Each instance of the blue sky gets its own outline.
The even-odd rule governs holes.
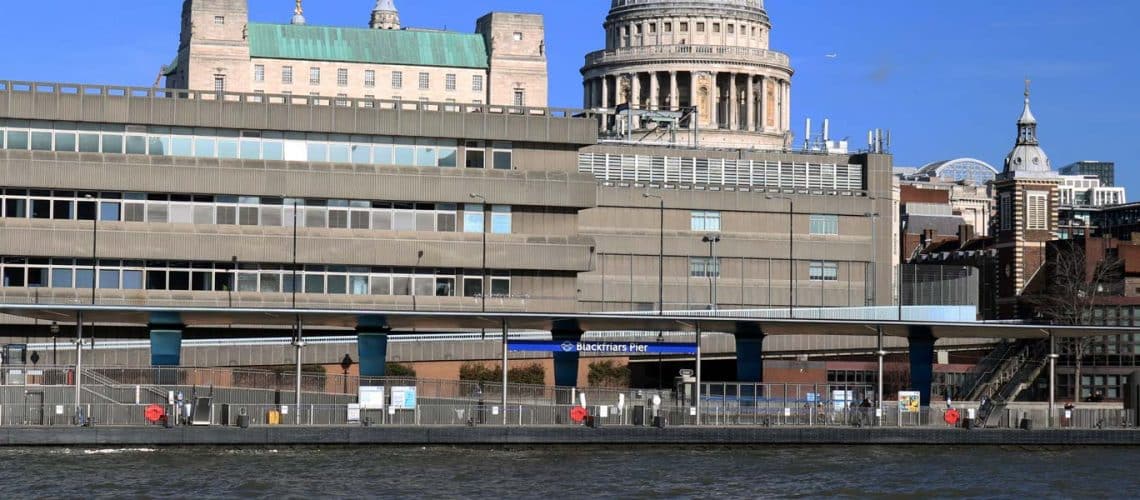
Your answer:
[[[863,145],[868,128],[892,129],[896,165],[918,166],[926,162],[961,156],[975,156],[998,167],[1013,143],[1024,78],[1033,79],[1033,109],[1041,123],[1039,134],[1055,168],[1080,159],[1116,160],[1118,183],[1131,189],[1131,198],[1140,200],[1140,178],[1131,134],[1140,118],[1140,107],[1134,95],[1140,84],[1135,21],[1140,18],[1140,2],[1133,0],[972,0],[923,2],[911,0],[766,0],[773,23],[772,48],[791,55],[796,72],[793,82],[793,131],[801,136],[804,118],[830,118],[833,137],[849,136],[856,147]],[[178,44],[180,0],[41,0],[34,2],[5,2],[0,22],[0,79],[152,85],[161,65],[171,61]],[[586,52],[603,48],[602,24],[610,0],[396,0],[405,26],[473,31],[476,17],[491,10],[539,12],[546,16],[552,106],[581,106],[580,67]],[[310,24],[366,26],[373,0],[306,0],[306,15]],[[292,0],[250,0],[252,20],[264,22],[287,22],[292,12]]]

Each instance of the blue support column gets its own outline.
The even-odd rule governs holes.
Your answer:
[[[737,381],[742,382],[758,383],[763,382],[762,344],[766,336],[755,323],[740,322],[734,335],[736,347]]]
[[[385,317],[360,317],[356,331],[358,338],[358,348],[359,376],[364,377],[383,377],[386,373],[386,361],[389,327]]]
[[[555,385],[561,387],[573,387],[577,386],[579,366],[579,353],[575,350],[571,352],[555,352],[553,356]],[[555,322],[551,332],[552,338],[555,342],[579,342],[584,333],[575,321],[564,321],[560,320]]]
[[[153,313],[148,324],[151,346],[151,362],[153,366],[180,366],[182,336],[184,326],[179,315],[175,313]]]
[[[934,348],[937,339],[933,336],[931,328],[923,326],[911,326],[908,335],[911,389],[920,392],[920,405],[929,407],[931,398],[931,388],[933,380]]]

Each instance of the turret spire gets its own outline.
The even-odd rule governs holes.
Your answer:
[[[303,11],[302,0],[296,0],[295,5],[294,14],[291,21],[291,24],[296,25],[302,25],[307,24],[303,15]]]
[[[377,0],[371,15],[371,19],[369,25],[370,29],[383,29],[396,30],[401,29],[398,11],[393,0]]]

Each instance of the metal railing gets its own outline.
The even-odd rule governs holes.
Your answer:
[[[785,67],[790,67],[790,57],[786,54],[770,50],[750,47],[711,45],[678,44],[674,45],[648,45],[625,47],[591,52],[586,55],[586,67],[606,63],[611,63],[669,56],[683,57],[687,60],[698,59],[710,59],[720,61],[729,60],[742,63],[760,63]]]
[[[57,82],[40,82],[9,80],[0,80],[0,93],[22,93],[81,96],[85,98],[121,98],[176,99],[190,101],[220,101],[237,103],[272,104],[299,106],[324,106],[367,109],[384,109],[406,111],[440,111],[447,112],[541,116],[553,118],[571,118],[589,116],[589,111],[577,108],[552,108],[464,103],[402,100],[333,96],[320,96],[296,94],[274,94],[225,91],[176,89],[172,88],[85,84]]]

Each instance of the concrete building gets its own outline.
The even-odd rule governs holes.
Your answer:
[[[1062,206],[1078,208],[1083,207],[1097,207],[1126,204],[1126,193],[1124,187],[1114,187],[1102,185],[1101,178],[1095,175],[1061,175],[1062,183],[1059,189],[1060,195],[1060,202]]]
[[[0,249],[0,294],[5,302],[96,302],[104,304],[174,304],[345,307],[456,310],[577,311],[576,275],[593,268],[593,240],[578,234],[578,212],[596,205],[596,184],[590,176],[577,173],[577,150],[596,141],[596,128],[590,119],[543,115],[495,114],[474,105],[453,113],[423,105],[414,110],[364,106],[373,100],[349,99],[347,106],[322,105],[317,98],[228,93],[218,100],[200,93],[170,100],[158,89],[40,84],[30,87],[5,83],[0,91],[0,184],[3,188]]]
[[[474,33],[404,28],[392,0],[378,0],[367,28],[311,26],[305,23],[302,2],[297,0],[291,24],[250,22],[247,0],[184,0],[179,48],[175,61],[163,70],[168,88],[208,92],[229,92],[392,100],[546,107],[548,91],[544,24],[542,15],[492,12],[478,19]]]
[[[792,67],[788,56],[769,49],[772,26],[762,0],[613,0],[605,24],[605,49],[588,54],[582,70],[585,108],[611,110],[612,116],[601,123],[604,134],[619,134],[631,123],[638,136],[651,136],[659,142],[674,142],[677,129],[699,131],[699,145],[717,145],[756,149],[785,149],[791,147],[790,114]],[[623,118],[617,110],[632,106],[636,116]]]

